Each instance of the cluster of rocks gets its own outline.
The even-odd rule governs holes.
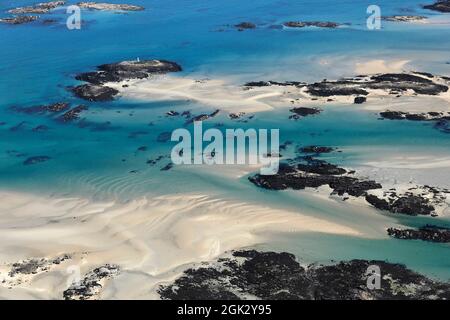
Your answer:
[[[178,72],[182,70],[180,66],[176,63],[164,60],[137,60],[133,61],[124,61],[116,63],[101,65],[97,67],[97,71],[78,74],[75,78],[80,81],[88,82],[89,83],[71,88],[72,92],[78,97],[90,101],[107,101],[112,100],[119,92],[119,91],[105,85],[105,83],[112,82],[119,82],[134,79],[143,79],[155,74],[163,74],[171,72]]]
[[[450,133],[450,112],[438,112],[416,113],[412,113],[408,112],[385,110],[387,111],[380,112],[381,119],[398,120],[423,121],[430,121],[434,122],[434,127],[446,133]]]
[[[23,165],[31,165],[40,163],[45,162],[51,159],[51,157],[47,156],[31,156],[33,157],[28,157],[24,162],[23,160]]]
[[[295,256],[289,253],[263,252],[253,250],[233,251],[230,257],[224,257],[200,267],[186,270],[183,275],[170,284],[161,286],[158,291],[162,299],[169,300],[237,300],[253,299],[274,300],[347,300],[408,299],[415,300],[430,299],[437,300],[450,298],[450,284],[431,280],[426,277],[408,269],[404,265],[391,263],[383,261],[355,260],[329,265],[313,265],[303,266],[296,260]],[[368,289],[368,268],[375,265],[379,267],[381,272],[379,289]]]
[[[368,203],[378,209],[400,214],[411,215],[426,215],[437,216],[437,211],[447,206],[447,195],[450,191],[427,186],[418,186],[409,188],[407,192],[397,192],[396,189],[384,190],[382,185],[378,182],[353,176],[356,171],[350,171],[320,159],[314,158],[311,154],[318,156],[323,153],[328,153],[336,150],[330,147],[318,146],[307,146],[299,149],[299,151],[309,155],[301,156],[281,162],[277,174],[273,175],[266,175],[256,174],[248,178],[250,182],[261,188],[272,190],[284,190],[288,189],[301,190],[308,188],[317,188],[327,185],[332,189],[332,194],[347,198],[347,196],[362,197]]]
[[[202,114],[195,116],[194,116],[190,118],[186,121],[186,124],[190,124],[197,121],[204,121],[211,118],[215,117],[220,111],[221,110],[217,109],[216,110],[209,114]]]
[[[432,225],[426,225],[417,229],[403,229],[391,228],[387,229],[388,235],[395,238],[409,240],[420,240],[432,242],[445,243],[450,243],[450,228],[440,227]]]
[[[0,19],[0,22],[17,25],[32,22],[38,20],[40,16],[34,15],[25,15],[28,14],[46,14],[50,13],[50,11],[59,7],[65,5],[66,1],[51,1],[49,2],[39,3],[34,5],[15,8],[7,11],[10,15],[11,14],[15,16]],[[45,24],[49,24],[50,18],[43,21]]]
[[[273,175],[265,175],[257,174],[248,178],[250,182],[259,187],[272,190],[285,190],[287,189],[302,190],[306,188],[316,188],[327,185],[333,190],[332,194],[336,194],[343,197],[346,194],[358,197],[365,195],[369,190],[382,188],[381,184],[371,180],[364,180],[353,177],[344,169],[322,160],[314,159],[310,157],[305,157],[306,163],[293,164],[281,163],[277,174]]]
[[[108,3],[86,2],[80,2],[76,4],[81,8],[93,10],[110,11],[140,11],[145,10],[145,8],[141,6],[132,5],[126,4],[116,4]]]
[[[440,12],[446,13],[450,12],[450,0],[440,0],[442,1],[438,1],[433,4],[429,5],[424,5],[423,8]]]
[[[29,114],[44,114],[49,112],[50,113],[56,113],[61,112],[68,109],[70,106],[70,104],[65,102],[58,102],[53,104],[45,105],[40,105],[28,107],[17,106],[13,106],[11,109],[16,112],[19,112]]]
[[[321,113],[323,111],[322,110],[318,108],[300,107],[296,107],[289,110],[289,111],[294,114],[289,116],[289,119],[299,120],[298,119],[312,115],[316,115]]]
[[[324,28],[336,28],[342,25],[340,24],[335,22],[331,22],[311,21],[289,21],[282,24],[286,27],[293,28],[315,27]]]
[[[299,150],[301,153],[312,154],[316,154],[329,153],[335,150],[335,148],[324,146],[317,146],[311,145],[313,146],[308,146],[300,147]]]
[[[107,264],[100,267],[96,268],[91,271],[87,273],[83,279],[77,283],[73,283],[68,289],[63,292],[63,298],[66,300],[89,300],[97,297],[100,292],[102,288],[102,283],[107,280],[119,274],[120,270],[119,266],[115,265]]]
[[[51,259],[41,258],[39,259],[33,258],[18,262],[12,264],[9,274],[8,272],[9,277],[15,277],[20,275],[24,275],[37,274],[48,270],[53,265],[57,265],[66,260],[72,258],[66,254],[65,255]]]
[[[428,18],[424,16],[410,15],[394,15],[392,16],[386,16],[382,17],[382,20],[393,22],[413,22],[422,21]]]

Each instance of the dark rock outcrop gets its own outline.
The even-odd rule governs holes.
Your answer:
[[[68,289],[63,292],[63,298],[66,300],[88,300],[94,298],[99,294],[102,287],[101,282],[111,278],[117,275],[120,271],[119,267],[115,265],[106,264],[106,265],[96,268],[86,274],[86,276],[78,283],[73,283]]]
[[[0,18],[0,22],[3,23],[16,25],[21,24],[29,23],[35,21],[40,17],[36,16],[15,16],[17,17],[12,17]]]
[[[182,70],[180,66],[176,63],[164,60],[138,60],[134,61],[125,61],[114,63],[101,65],[97,67],[98,71],[77,74],[75,78],[80,81],[88,82],[89,84],[80,85],[71,89],[76,96],[83,99],[91,101],[106,101],[113,100],[119,91],[104,85],[106,82],[119,82],[127,80],[148,78],[151,74],[164,74],[170,72],[178,72]]]
[[[65,1],[51,1],[49,2],[39,3],[35,5],[30,6],[20,7],[14,9],[8,10],[8,13],[15,14],[29,14],[27,13],[41,14],[48,13],[49,11],[65,4]]]
[[[171,300],[238,300],[253,297],[264,300],[355,300],[410,299],[414,300],[429,299],[450,299],[450,284],[442,282],[436,282],[408,269],[403,265],[383,261],[355,260],[329,265],[310,265],[305,267],[299,264],[294,255],[289,253],[259,252],[254,250],[234,251],[231,257],[221,258],[214,262],[200,267],[186,270],[182,276],[175,280],[172,284],[160,286],[158,291],[162,299]],[[370,266],[376,266],[380,268],[380,289],[370,290],[367,285],[369,275],[368,270]]]
[[[429,200],[418,195],[413,195],[409,194],[407,195],[402,195],[394,197],[390,197],[389,200],[381,199],[374,195],[366,195],[365,199],[369,203],[375,207],[381,210],[385,210],[389,211],[393,213],[397,213],[415,216],[418,215],[432,215],[435,211],[435,207],[431,204]]]
[[[448,228],[440,227],[432,225],[426,225],[418,229],[403,229],[391,228],[387,229],[388,235],[395,238],[409,240],[420,240],[432,242],[445,243],[450,243],[450,229]]]

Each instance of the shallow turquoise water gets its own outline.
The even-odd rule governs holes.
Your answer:
[[[88,196],[95,199],[114,198],[125,200],[149,193],[209,192],[225,198],[235,198],[299,210],[312,208],[333,219],[346,213],[343,207],[339,213],[327,212],[317,203],[259,190],[245,180],[217,178],[175,168],[165,173],[159,169],[171,161],[166,158],[152,168],[146,160],[170,153],[171,144],[155,142],[159,134],[183,126],[183,121],[164,117],[167,110],[213,110],[191,102],[143,103],[122,100],[105,103],[88,103],[90,109],[85,116],[90,125],[82,128],[75,125],[62,125],[45,116],[17,114],[9,109],[13,105],[25,106],[67,100],[74,104],[85,103],[72,97],[65,87],[74,84],[73,75],[78,72],[90,70],[103,63],[136,58],[161,58],[179,62],[184,68],[182,75],[217,78],[230,77],[239,82],[262,79],[310,81],[352,75],[352,70],[347,70],[338,64],[319,68],[315,62],[336,57],[347,59],[367,58],[372,59],[410,59],[423,70],[450,76],[450,41],[450,28],[445,25],[410,25],[386,24],[380,32],[365,30],[366,8],[372,1],[287,1],[261,0],[247,3],[235,0],[185,1],[129,1],[134,4],[143,4],[149,10],[127,14],[88,12],[82,16],[88,23],[79,31],[68,31],[63,22],[53,26],[34,24],[15,26],[0,25],[0,123],[0,189],[14,190],[61,195],[65,194]],[[327,108],[318,116],[290,122],[288,107],[283,111],[258,113],[248,124],[232,123],[223,113],[208,122],[209,127],[221,121],[228,127],[281,128],[281,141],[291,140],[299,144],[320,144],[340,147],[344,152],[331,160],[349,166],[364,163],[368,158],[361,147],[370,147],[387,155],[412,150],[426,154],[450,155],[450,136],[434,129],[428,124],[409,122],[379,121],[375,112],[357,111],[354,107]],[[407,242],[385,239],[374,242],[346,237],[314,235],[303,235],[301,240],[290,239],[283,245],[307,256],[313,250],[324,260],[358,258],[389,259],[407,264],[436,276],[450,278],[450,257],[447,246],[420,242]],[[352,23],[348,27],[335,30],[276,30],[268,27],[289,20],[322,20]],[[415,14],[437,15],[420,9],[420,1],[378,1],[384,15],[401,14],[410,10]],[[257,30],[239,32],[228,26],[242,21],[252,21],[260,24]],[[26,156],[45,155],[52,157],[48,162],[32,166],[23,166]],[[38,125],[48,125],[50,130],[40,134],[31,130]],[[13,7],[16,1],[1,1],[0,11]],[[399,217],[402,223],[416,225],[423,221]],[[61,10],[52,14],[63,21],[66,16]],[[149,151],[137,152],[140,146],[147,146]],[[337,249],[331,248],[330,243],[338,243]]]

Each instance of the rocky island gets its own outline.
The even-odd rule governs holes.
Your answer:
[[[61,6],[65,5],[66,1],[52,1],[50,2],[38,3],[38,4],[30,6],[20,7],[14,9],[8,10],[8,13],[15,14],[29,14],[27,13],[41,14],[48,13],[49,11]]]
[[[147,78],[153,74],[163,74],[171,72],[178,72],[183,69],[176,63],[164,60],[138,60],[132,61],[125,61],[114,63],[101,65],[97,67],[97,71],[78,74],[75,78],[80,81],[88,82],[89,83],[71,88],[71,90],[77,97],[91,101],[106,101],[113,100],[115,96],[119,93],[116,89],[106,86],[105,83],[112,82],[119,82],[134,79],[142,79]]]
[[[80,8],[93,10],[112,11],[118,11],[116,10],[125,11],[140,11],[145,10],[145,8],[141,6],[132,5],[126,4],[115,4],[109,3],[87,2],[80,2],[76,4],[80,7]]]
[[[424,5],[423,8],[444,13],[446,13],[450,12],[450,0],[442,0],[444,1],[439,1],[433,4],[429,5]]]

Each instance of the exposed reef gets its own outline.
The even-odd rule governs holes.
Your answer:
[[[162,60],[136,60],[134,61],[125,61],[114,63],[101,65],[97,67],[98,71],[77,74],[75,78],[80,81],[88,82],[88,84],[77,86],[71,89],[76,96],[83,99],[91,101],[106,101],[113,100],[119,91],[103,84],[110,82],[119,82],[134,79],[142,79],[147,78],[153,74],[163,74],[171,72],[178,72],[182,70],[180,66],[173,62]]]
[[[36,14],[42,14],[47,13],[51,10],[63,5],[67,2],[63,1],[53,1],[49,2],[39,3],[38,4],[30,6],[20,7],[14,9],[8,10],[8,13],[13,14],[27,14],[31,13]]]
[[[442,0],[444,1],[440,1],[433,3],[435,4],[428,5],[424,5],[423,8],[435,11],[446,13],[450,12],[450,0]]]
[[[295,256],[289,253],[261,252],[253,250],[231,252],[231,256],[218,259],[217,261],[186,270],[183,275],[170,284],[161,286],[158,291],[162,299],[171,300],[240,300],[251,299],[276,300],[349,300],[408,299],[415,300],[430,299],[437,300],[450,298],[450,284],[431,280],[426,277],[408,269],[404,265],[391,263],[383,261],[353,260],[330,265],[302,265],[297,261]],[[380,289],[372,290],[368,288],[368,277],[372,274],[367,271],[370,266],[376,266],[380,268]]]
[[[40,17],[36,16],[16,16],[18,17],[13,17],[1,18],[0,21],[2,23],[11,24],[15,25],[29,23],[35,21]]]
[[[417,229],[403,229],[391,228],[387,229],[388,235],[395,238],[407,240],[421,240],[431,242],[446,243],[450,243],[450,229],[448,228],[440,227],[432,225],[426,225]]]
[[[96,268],[86,274],[84,278],[80,282],[72,284],[68,289],[63,292],[63,298],[66,300],[89,300],[97,298],[103,285],[105,281],[119,274],[120,270],[119,266],[107,264],[106,265]]]
[[[81,8],[94,10],[111,11],[140,11],[145,10],[145,8],[141,6],[132,5],[126,4],[116,4],[108,3],[86,2],[80,2],[76,4]]]
[[[427,19],[428,18],[424,16],[406,15],[394,15],[392,16],[388,16],[382,17],[382,20],[393,22],[413,22],[422,21]]]

